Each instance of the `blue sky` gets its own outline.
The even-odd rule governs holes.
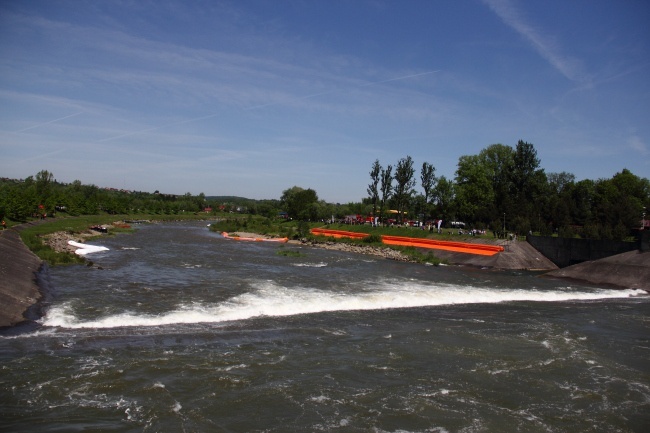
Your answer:
[[[408,155],[414,159],[418,177],[422,162],[432,163],[438,176],[454,177],[459,156],[475,154],[494,142],[514,146],[520,138],[534,144],[546,172],[571,172],[579,179],[609,178],[626,167],[641,178],[650,176],[650,3],[643,0],[520,1],[516,0],[402,1],[361,0],[299,1],[0,1],[0,177],[23,178],[48,169],[58,181],[177,194],[235,195],[258,199],[279,198],[284,190],[295,185],[314,189],[325,201],[344,203],[364,198],[375,158],[385,167]]]

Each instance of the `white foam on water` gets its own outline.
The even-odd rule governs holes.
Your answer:
[[[310,267],[317,268],[324,267],[328,266],[328,264],[324,262],[320,262],[318,263],[296,263],[292,264],[292,266],[299,267]]]
[[[98,246],[80,243],[71,240],[67,242],[69,245],[74,246],[78,248],[75,252],[75,254],[82,256],[92,253],[110,250],[106,247],[102,246]]]
[[[640,289],[619,290],[607,289],[595,289],[591,291],[559,290],[504,289],[449,285],[433,285],[412,280],[402,281],[370,282],[366,291],[337,292],[301,287],[288,288],[269,281],[262,281],[253,285],[253,290],[234,297],[227,301],[216,304],[197,303],[181,304],[174,310],[156,315],[144,315],[129,311],[88,321],[82,321],[75,316],[70,303],[52,307],[40,322],[46,326],[69,328],[99,328],[160,326],[176,324],[213,323],[236,321],[267,316],[274,317],[337,311],[374,310],[462,304],[474,304],[522,301],[554,302],[595,300],[633,297],[648,294]]]
[[[27,333],[23,333],[15,335],[0,335],[0,340],[5,340],[26,339],[36,338],[43,337],[47,337],[56,335],[56,331],[52,329],[41,329],[36,331]]]

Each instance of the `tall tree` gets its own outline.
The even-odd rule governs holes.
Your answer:
[[[571,173],[565,172],[558,173],[548,173],[547,177],[549,185],[554,193],[559,194],[565,191],[572,186],[575,182],[575,175]]]
[[[602,179],[596,182],[593,200],[593,211],[592,216],[595,220],[599,230],[601,238],[621,240],[630,235],[631,231],[640,227],[643,213],[650,202],[650,180],[637,177],[627,169],[623,169],[620,173],[615,174],[611,179]]]
[[[488,223],[492,221],[492,208],[494,208],[494,190],[491,176],[487,166],[486,166],[478,155],[464,155],[459,158],[456,174],[456,197],[458,217],[469,222],[480,222]]]
[[[370,172],[371,182],[368,186],[367,191],[372,203],[372,211],[373,217],[376,216],[377,204],[379,199],[379,195],[378,186],[380,181],[380,177],[382,169],[378,159],[376,159],[372,167]]]
[[[422,187],[424,191],[424,206],[427,210],[425,216],[428,217],[430,213],[428,210],[429,206],[429,201],[436,182],[435,172],[435,168],[430,163],[424,162],[422,166],[420,175],[421,183]]]
[[[537,218],[534,219],[534,231],[539,231],[545,234],[552,234],[552,227],[549,231],[549,221],[557,227],[565,227],[567,232],[570,226],[576,224],[571,218],[578,204],[578,200],[574,200],[575,184],[575,177],[572,173],[562,172],[560,173],[549,173],[547,176],[547,198],[544,208],[539,211]],[[546,223],[542,223],[542,213],[547,221]],[[583,220],[579,225],[585,224]]]
[[[450,218],[453,212],[452,205],[455,197],[453,181],[449,180],[444,176],[441,176],[438,180],[432,194],[432,199],[435,205],[436,216],[440,219],[444,220]]]
[[[305,220],[312,220],[317,218],[317,208],[318,198],[316,192],[311,189],[305,189],[295,186],[284,191],[281,198],[281,202],[290,218]]]
[[[42,170],[36,174],[36,179],[35,184],[37,197],[40,202],[39,204],[45,205],[49,205],[49,199],[51,194],[52,186],[54,179],[53,174],[46,170]],[[47,210],[53,210],[52,208]]]
[[[384,209],[387,202],[390,198],[392,194],[393,188],[393,180],[392,171],[393,167],[389,164],[384,171],[382,167],[380,178],[381,197],[380,208],[380,215],[383,219]]]
[[[527,232],[531,227],[531,221],[539,211],[546,198],[543,194],[545,187],[548,183],[544,170],[539,168],[540,164],[540,160],[537,156],[537,152],[532,144],[519,139],[513,157],[513,167],[511,173],[512,196],[516,198],[516,206],[512,212],[519,223],[515,230],[519,232]]]
[[[510,174],[513,168],[514,162],[514,150],[509,146],[501,144],[493,144],[479,152],[479,158],[482,164],[484,165],[490,180],[493,196],[494,203],[491,207],[486,209],[490,221],[500,218],[503,213],[511,214],[514,202],[511,192],[511,183]]]
[[[511,173],[511,177],[515,193],[519,199],[531,199],[533,192],[532,187],[533,179],[540,165],[540,161],[537,156],[537,152],[533,145],[522,140],[519,140],[513,157],[513,167]]]
[[[408,156],[399,160],[396,167],[395,178],[396,183],[394,196],[397,206],[399,222],[402,222],[406,206],[408,206],[416,182],[414,178],[415,171],[413,167],[413,162],[412,157]]]

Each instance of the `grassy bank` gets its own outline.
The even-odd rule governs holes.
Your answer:
[[[213,219],[215,217],[202,214],[154,215],[149,214],[113,215],[108,214],[73,217],[60,213],[57,217],[45,220],[36,225],[25,228],[20,233],[21,238],[28,248],[42,260],[47,262],[50,266],[85,263],[85,259],[74,254],[57,252],[43,242],[43,238],[50,234],[58,232],[66,232],[74,235],[80,233],[88,231],[91,226],[111,224],[117,221],[184,221]],[[110,230],[109,235],[128,232],[134,230],[129,228],[115,227]],[[105,236],[98,233],[97,237]]]
[[[265,217],[248,215],[247,216],[235,217],[230,216],[225,218],[220,218],[211,224],[210,230],[217,232],[249,232],[263,235],[279,237],[286,237],[290,239],[297,239],[310,236],[309,229],[317,225],[311,223],[287,220],[273,220]]]

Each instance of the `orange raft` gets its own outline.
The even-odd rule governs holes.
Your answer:
[[[482,244],[447,241],[441,241],[423,238],[418,238],[382,235],[382,243],[389,245],[410,246],[420,248],[437,249],[472,254],[490,256],[494,255],[505,250],[502,246]],[[361,233],[338,230],[332,230],[315,228],[310,231],[315,235],[328,236],[338,238],[346,237],[357,239],[362,239],[370,235],[365,233]]]
[[[288,238],[257,238],[249,237],[231,236],[226,232],[221,232],[222,236],[229,239],[239,240],[244,241],[267,242],[275,242],[286,243],[288,240]]]

